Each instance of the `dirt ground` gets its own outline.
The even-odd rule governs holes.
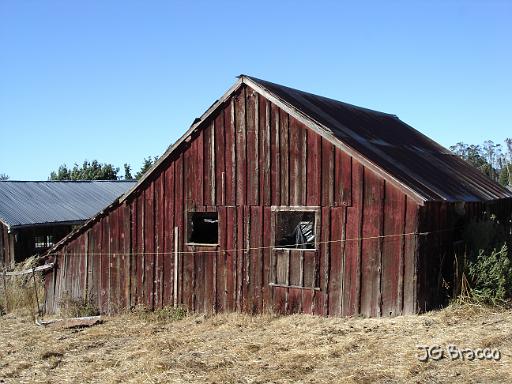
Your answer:
[[[173,382],[196,383],[303,383],[429,382],[455,382],[512,383],[512,311],[465,305],[417,316],[377,319],[349,318],[322,318],[305,315],[284,316],[227,314],[213,316],[193,315],[174,321],[164,321],[137,313],[105,318],[104,324],[82,329],[45,328],[35,325],[29,318],[17,318],[13,314],[0,317],[0,383],[40,382],[153,383]],[[453,360],[446,351],[450,343],[460,348],[494,348],[501,352],[501,360]],[[439,345],[444,352],[444,359],[422,362],[417,359],[422,353],[417,345]]]

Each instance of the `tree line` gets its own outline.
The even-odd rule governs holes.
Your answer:
[[[484,141],[482,145],[466,144],[463,142],[459,142],[449,147],[452,152],[468,162],[493,180],[505,186],[512,186],[512,138],[506,138],[503,144],[495,143],[491,140]],[[101,163],[96,160],[90,161],[86,160],[80,165],[76,162],[73,167],[69,167],[65,164],[61,165],[57,170],[51,172],[48,180],[139,180],[158,159],[157,155],[153,157],[149,156],[143,160],[142,166],[136,173],[132,173],[132,167],[126,163],[123,166],[123,173],[120,173],[120,168],[108,163]],[[0,180],[8,180],[9,176],[4,173],[0,173]]]
[[[491,140],[484,141],[483,145],[470,145],[460,142],[450,147],[451,151],[471,164],[492,179],[505,186],[512,186],[512,139],[508,138],[504,140],[504,145],[499,143],[495,143]]]
[[[135,174],[132,174],[132,168],[128,163],[123,164],[124,174],[120,174],[120,168],[108,163],[101,163],[97,160],[90,161],[86,160],[80,165],[76,162],[73,167],[69,167],[65,164],[62,164],[57,170],[50,173],[48,180],[64,181],[69,180],[139,180],[159,158],[157,156],[153,157],[149,156],[150,157],[144,158],[142,166]]]

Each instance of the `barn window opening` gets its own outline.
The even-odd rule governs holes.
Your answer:
[[[275,248],[300,249],[316,249],[315,216],[315,211],[278,211],[276,219],[275,242]]]
[[[48,248],[52,246],[53,246],[54,242],[53,236],[51,235],[47,235],[45,236],[35,236],[34,239],[34,248],[39,249]]]
[[[205,244],[214,245],[218,244],[218,212],[188,212],[188,231],[187,242],[195,244]]]

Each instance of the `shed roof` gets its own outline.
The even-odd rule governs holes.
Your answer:
[[[134,185],[136,181],[0,181],[0,220],[10,228],[16,228],[53,223],[80,223],[90,218],[108,205]]]

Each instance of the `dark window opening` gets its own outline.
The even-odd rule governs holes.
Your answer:
[[[34,245],[35,249],[42,249],[51,247],[54,243],[54,240],[52,235],[48,235],[44,236],[35,236],[34,239]]]
[[[218,244],[218,212],[188,212],[188,232],[187,243],[206,244]]]
[[[315,249],[315,211],[279,211],[278,210],[276,220],[275,247],[279,248],[302,249]]]

